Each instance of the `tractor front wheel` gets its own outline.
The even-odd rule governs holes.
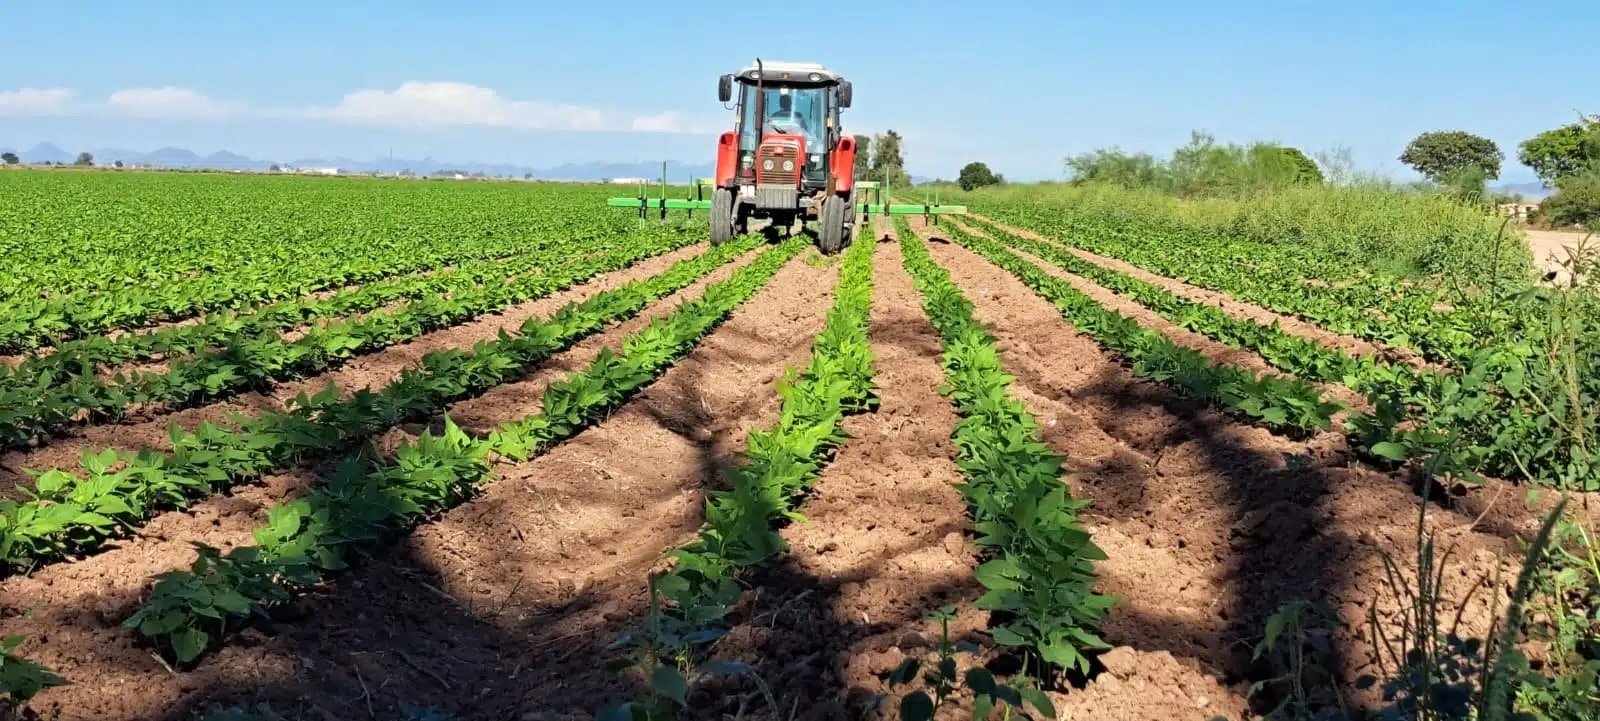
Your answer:
[[[732,189],[720,188],[713,192],[712,206],[710,213],[710,240],[713,245],[719,245],[729,242],[735,238],[737,233],[736,222],[735,196]]]
[[[823,201],[820,216],[820,230],[818,236],[818,247],[825,255],[839,252],[851,240],[847,221],[848,199],[837,195],[829,194]]]

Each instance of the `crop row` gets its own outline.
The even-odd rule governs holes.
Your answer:
[[[708,285],[703,295],[625,339],[619,353],[605,349],[587,368],[570,374],[546,388],[537,414],[503,424],[485,439],[472,438],[448,422],[442,435],[427,433],[397,450],[393,459],[367,468],[352,458],[307,497],[272,508],[267,524],[254,531],[255,543],[224,552],[202,546],[191,569],[162,575],[156,582],[143,606],[125,622],[182,662],[192,662],[230,629],[255,614],[267,614],[347,566],[353,550],[377,544],[470,497],[489,477],[491,453],[521,461],[538,454],[596,422],[683,357],[738,306],[751,297],[804,246],[797,238],[767,251],[727,279]]]
[[[149,404],[179,407],[270,386],[274,382],[323,372],[356,355],[381,349],[498,309],[543,296],[593,276],[687,244],[690,236],[672,232],[632,236],[600,252],[583,256],[547,274],[524,274],[502,283],[467,287],[452,296],[426,296],[401,305],[319,325],[293,341],[268,331],[249,338],[231,338],[219,349],[172,361],[164,370],[118,374],[109,379],[81,377],[63,385],[42,388],[14,387],[0,391],[0,444],[19,447],[77,424],[120,418],[131,406]]]
[[[1179,324],[1233,346],[1253,350],[1271,365],[1308,380],[1341,383],[1365,395],[1373,410],[1353,415],[1348,427],[1355,442],[1386,462],[1426,458],[1434,471],[1469,478],[1479,473],[1587,488],[1600,487],[1599,469],[1583,457],[1581,445],[1569,443],[1558,425],[1570,410],[1571,396],[1537,391],[1540,365],[1523,349],[1483,344],[1466,356],[1453,358],[1454,369],[1442,372],[1364,357],[1358,358],[1273,327],[1234,318],[1215,307],[1182,299],[1164,289],[1082,259],[1056,245],[1021,238],[989,224],[985,228],[1015,246],[1131,298]],[[1600,398],[1600,387],[1582,395]],[[1194,266],[1208,266],[1203,260],[1191,260]]]
[[[1119,312],[1104,307],[1088,295],[1012,253],[996,240],[953,232],[954,240],[1007,270],[1051,303],[1081,332],[1124,357],[1134,375],[1174,386],[1195,397],[1205,399],[1225,410],[1272,429],[1301,436],[1332,428],[1334,415],[1342,409],[1341,404],[1325,399],[1317,387],[1301,379],[1270,374],[1257,374],[1229,364],[1214,362],[1195,350],[1181,346],[1159,332],[1145,328]]]
[[[1052,452],[1041,439],[1040,426],[1026,408],[1007,393],[1012,379],[1001,366],[995,340],[973,316],[973,306],[904,220],[896,219],[905,267],[922,295],[924,309],[941,338],[943,366],[949,382],[943,389],[961,417],[953,436],[957,464],[966,480],[959,488],[969,507],[977,546],[989,556],[975,572],[986,592],[974,603],[993,613],[989,634],[997,644],[1031,650],[1058,668],[1087,672],[1090,666],[1085,651],[1108,647],[1093,631],[1116,599],[1093,593],[1094,561],[1106,558],[1077,518],[1089,501],[1073,499],[1062,479],[1064,458]]]
[[[314,179],[142,173],[126,176],[17,172],[0,177],[0,252],[7,258],[7,273],[0,280],[0,353],[55,341],[263,302],[472,260],[512,257],[545,236],[569,240],[606,237],[627,227],[625,219],[585,211],[605,196],[605,190],[551,185],[426,184],[391,181]]]
[[[1398,277],[1376,272],[1351,260],[1298,248],[1296,243],[1268,244],[1237,240],[1154,223],[996,207],[996,215],[1069,245],[1128,262],[1149,271],[1239,297],[1277,311],[1304,318],[1332,331],[1419,351],[1432,360],[1452,361],[1470,356],[1477,346],[1480,323],[1472,313],[1443,307],[1439,295]]]
[[[727,473],[727,490],[712,492],[706,503],[704,523],[694,543],[673,553],[674,568],[650,579],[651,610],[642,627],[611,645],[630,650],[610,668],[640,667],[650,684],[647,697],[602,710],[599,719],[665,719],[684,707],[698,652],[726,633],[725,620],[742,595],[741,576],[753,568],[765,566],[788,549],[777,530],[787,522],[801,518],[796,510],[839,444],[847,439],[840,425],[845,416],[875,407],[872,356],[868,339],[873,242],[857,242],[844,254],[833,306],[814,344],[809,365],[797,375],[791,371],[777,388],[782,400],[779,422],[768,430],[751,430],[742,460]],[[738,673],[742,668],[724,661],[698,665],[701,674]]]
[[[115,336],[96,335],[63,342],[48,351],[29,354],[13,367],[0,367],[0,388],[28,387],[39,393],[50,387],[91,377],[105,369],[133,361],[180,357],[224,344],[230,339],[287,330],[313,321],[369,311],[393,303],[434,295],[452,295],[479,285],[502,283],[519,274],[542,272],[570,256],[571,241],[562,241],[553,248],[547,243],[519,255],[503,259],[473,261],[436,272],[422,272],[391,277],[324,295],[290,299],[212,315],[194,323],[173,325]]]
[[[678,263],[662,273],[561,307],[547,319],[529,318],[517,332],[464,349],[451,348],[426,354],[417,366],[403,370],[397,380],[375,391],[363,389],[343,399],[333,386],[313,397],[300,396],[286,412],[270,412],[243,422],[236,432],[205,423],[192,432],[172,431],[172,452],[123,454],[108,450],[83,455],[81,476],[57,469],[38,474],[27,502],[0,501],[0,561],[13,568],[28,568],[71,553],[92,550],[108,538],[138,525],[159,509],[182,507],[221,488],[318,456],[345,450],[384,428],[439,413],[447,403],[475,395],[513,378],[554,353],[609,324],[634,315],[655,300],[681,288],[752,248],[756,241],[750,237]]]

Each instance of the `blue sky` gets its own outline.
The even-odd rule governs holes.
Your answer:
[[[1410,177],[1393,158],[1417,132],[1451,127],[1487,135],[1508,152],[1505,181],[1531,180],[1531,173],[1514,162],[1515,145],[1535,133],[1573,119],[1575,109],[1600,112],[1600,54],[1592,53],[1600,2],[1507,3],[1454,0],[1363,2],[868,3],[824,10],[807,3],[450,2],[86,3],[57,0],[0,6],[0,146],[25,148],[46,139],[67,148],[182,146],[203,153],[224,149],[260,158],[394,155],[546,166],[584,160],[710,160],[716,127],[732,122],[715,97],[715,79],[756,57],[821,61],[854,80],[856,102],[844,124],[855,133],[893,128],[903,134],[912,173],[947,177],[974,158],[1018,179],[1061,177],[1063,156],[1105,146],[1165,153],[1200,128],[1225,141],[1274,140],[1315,152],[1348,147],[1359,168]],[[740,27],[765,11],[800,20]]]

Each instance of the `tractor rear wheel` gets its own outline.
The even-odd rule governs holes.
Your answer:
[[[849,241],[849,229],[846,223],[846,214],[849,204],[847,199],[830,193],[823,201],[820,216],[820,228],[818,236],[819,249],[825,254],[838,253]]]
[[[735,197],[732,189],[720,188],[713,192],[712,206],[710,213],[710,240],[713,245],[720,245],[732,241],[737,233],[734,203]]]

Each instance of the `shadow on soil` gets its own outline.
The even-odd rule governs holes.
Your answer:
[[[445,580],[410,540],[394,543],[305,603],[258,646],[236,652],[291,660],[298,673],[280,678],[230,677],[196,685],[185,703],[164,717],[169,721],[194,718],[200,711],[267,704],[286,719],[451,719],[581,718],[642,691],[636,680],[609,678],[599,671],[611,642],[638,623],[646,609],[645,577],[609,578],[547,598],[487,597],[451,595],[444,587],[470,585],[470,579]],[[1215,582],[1226,591],[1204,625],[1168,613],[1112,611],[1117,621],[1110,643],[1192,658],[1230,684],[1261,678],[1261,669],[1251,665],[1249,645],[1260,636],[1268,616],[1287,601],[1325,597],[1352,582],[1350,537],[1330,527],[1318,504],[1329,492],[1334,470],[1317,464],[1285,466],[1283,457],[1240,443],[1215,413],[1162,387],[1129,380],[1122,366],[1108,361],[1096,379],[1066,394],[1035,368],[1007,368],[1036,393],[1080,408],[1102,430],[1152,458],[1175,445],[1193,449],[1190,473],[1216,479],[1214,499],[1197,499],[1193,526],[1162,531],[1190,535],[1188,555],[1220,565]],[[922,597],[900,599],[880,617],[843,618],[838,611],[841,586],[875,574],[907,549],[889,548],[854,576],[820,579],[788,561],[759,574],[736,629],[759,677],[772,689],[780,712],[775,714],[749,680],[716,681],[696,690],[697,717],[744,713],[746,718],[854,719],[881,701],[844,681],[855,641],[915,625],[928,610],[971,601],[971,583],[934,584]],[[1123,462],[1085,480],[1096,501],[1089,514],[1113,524],[1147,523],[1163,499],[1162,474]],[[719,484],[727,456],[703,430],[717,421],[707,408],[687,406],[651,410],[661,425],[697,444],[705,484]],[[487,559],[506,554],[502,538],[472,538],[464,552]],[[1152,409],[1168,420],[1158,434],[1122,422]],[[1033,332],[1070,333],[1064,321]]]

